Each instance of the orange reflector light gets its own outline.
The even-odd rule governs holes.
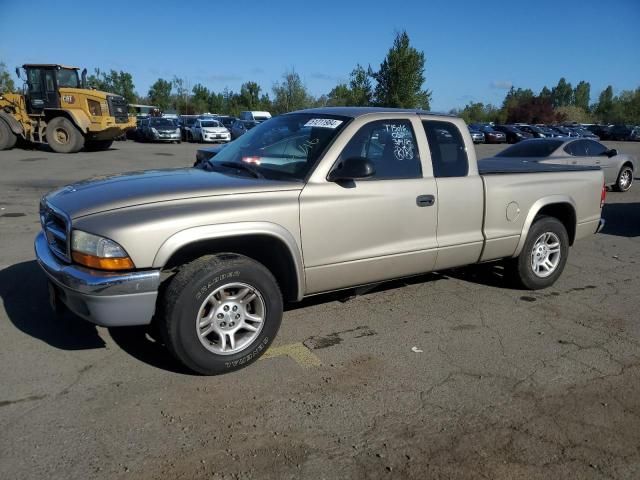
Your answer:
[[[129,257],[113,258],[103,258],[74,251],[72,253],[72,257],[74,261],[82,265],[92,268],[104,270],[130,270],[135,268],[135,267],[132,261]]]

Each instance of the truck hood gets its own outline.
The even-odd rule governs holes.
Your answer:
[[[191,168],[142,171],[95,178],[72,184],[51,192],[43,198],[54,207],[62,211],[73,219],[101,212],[146,204],[199,197],[290,190],[301,190],[303,186],[301,182],[259,179]]]

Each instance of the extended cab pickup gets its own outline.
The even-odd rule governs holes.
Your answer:
[[[508,278],[531,290],[552,285],[563,271],[572,242],[596,233],[602,225],[603,175],[599,168],[543,164],[497,159],[478,162],[468,129],[461,119],[419,111],[346,107],[305,110],[279,116],[264,122],[195,168],[138,172],[78,183],[47,194],[40,203],[42,230],[35,240],[36,257],[50,280],[52,298],[87,320],[103,326],[142,325],[156,321],[168,349],[189,368],[204,374],[217,374],[246,366],[266,351],[280,327],[284,301],[298,301],[310,295],[481,262],[503,260]]]

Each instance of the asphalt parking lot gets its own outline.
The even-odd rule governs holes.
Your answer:
[[[640,178],[627,194],[609,192],[604,214],[608,224],[603,233],[574,245],[564,274],[553,288],[536,292],[516,290],[504,283],[495,268],[484,266],[440,272],[386,285],[360,297],[325,296],[288,308],[277,341],[265,357],[249,368],[220,377],[199,377],[184,370],[142,329],[107,329],[95,327],[69,314],[57,319],[48,307],[46,283],[34,260],[32,241],[39,229],[38,200],[48,190],[91,176],[142,169],[192,165],[198,144],[141,144],[117,141],[109,152],[62,155],[39,150],[0,151],[0,433],[0,479],[185,478],[381,478],[640,479],[640,316],[637,311],[640,288]],[[605,143],[640,157],[640,143]],[[487,156],[503,147],[477,146],[479,157]]]

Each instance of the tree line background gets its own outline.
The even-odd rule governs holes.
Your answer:
[[[265,110],[277,114],[305,108],[325,106],[374,106],[429,109],[432,92],[423,88],[425,81],[425,54],[411,46],[408,34],[404,31],[397,34],[391,47],[377,70],[357,64],[351,72],[347,82],[338,84],[328,93],[315,97],[310,94],[298,73],[293,70],[284,73],[280,81],[275,83],[269,92],[253,81],[243,82],[238,93],[226,88],[220,92],[214,92],[198,82],[190,88],[186,79],[175,76],[171,79],[158,78],[151,86],[145,96],[136,92],[133,76],[129,72],[112,70],[108,72],[97,69],[88,78],[89,85],[96,89],[122,95],[131,103],[155,105],[165,112],[171,111],[182,114],[192,114],[208,112],[237,116],[242,110]],[[468,123],[481,122],[511,123],[515,122],[538,123],[555,123],[560,122],[640,124],[640,88],[624,91],[614,96],[611,84],[600,93],[597,102],[591,104],[591,87],[589,82],[581,81],[574,87],[562,77],[556,86],[550,89],[545,86],[537,95],[530,89],[511,87],[500,106],[478,102],[471,102],[461,109],[454,109],[449,112],[463,117]],[[0,62],[0,91],[14,91],[15,85],[4,64]]]

